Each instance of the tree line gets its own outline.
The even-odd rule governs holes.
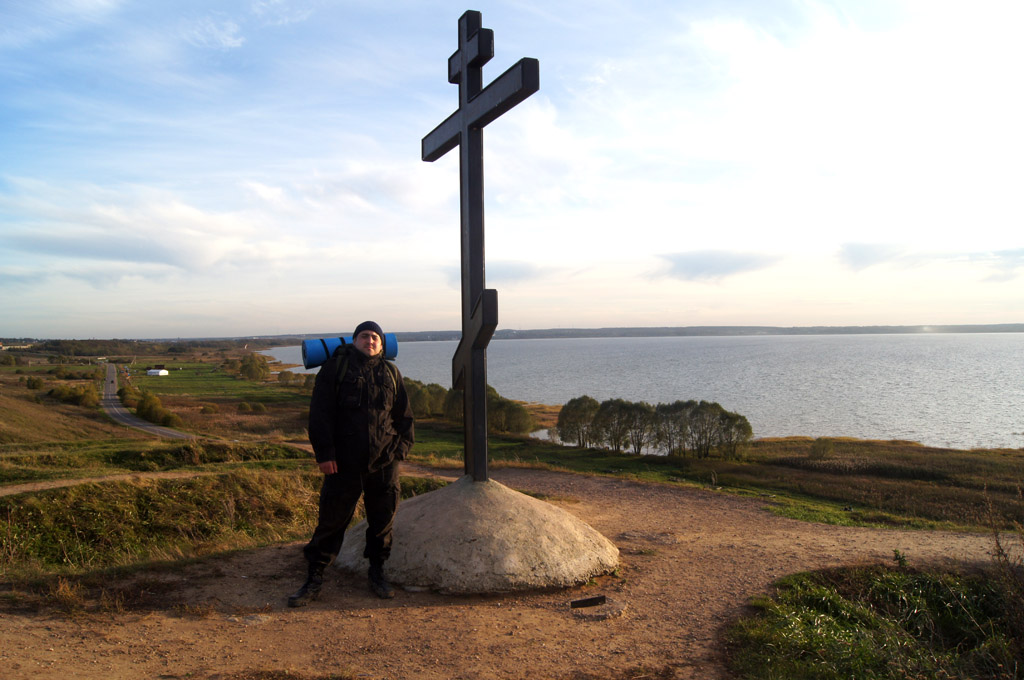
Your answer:
[[[646,449],[672,455],[705,458],[717,455],[727,458],[738,458],[754,434],[746,417],[726,410],[716,402],[688,400],[653,406],[646,402],[632,402],[621,399],[610,399],[602,402],[585,395],[571,400],[562,407],[558,417],[556,431],[561,441],[585,448],[607,448],[618,453],[628,451],[639,456]]]
[[[585,395],[568,401],[560,410],[555,431],[562,442],[585,448],[607,448],[618,453],[628,451],[638,456],[646,451],[681,456],[738,458],[753,436],[752,428],[745,416],[728,411],[716,402],[688,400],[653,406],[645,402],[631,402],[621,399],[610,399],[602,402]],[[418,418],[434,418],[452,423],[461,423],[463,419],[463,391],[404,378],[414,416]],[[536,422],[524,405],[501,396],[492,386],[487,385],[488,431],[494,433],[528,434],[537,428]],[[236,369],[248,379],[263,379],[268,371],[263,356],[249,354]],[[280,383],[312,390],[315,374],[300,375],[286,370],[277,374]]]
[[[418,418],[433,418],[453,423],[460,423],[463,419],[463,390],[449,389],[435,383],[428,384],[409,378],[403,378],[414,416]],[[526,434],[536,429],[535,421],[529,412],[522,404],[501,396],[492,386],[487,385],[488,413],[488,431],[494,433]],[[282,384],[312,391],[316,374],[299,374],[286,370],[278,372],[277,380]],[[237,369],[242,376],[257,381],[264,375],[259,368],[260,360],[265,360],[261,355],[249,355]]]
[[[427,384],[408,378],[404,378],[406,389],[414,415],[419,418],[426,417],[437,418],[454,423],[461,423],[463,419],[463,390],[447,389],[436,383]],[[487,385],[488,431],[494,433],[526,434],[536,429],[535,421],[523,404],[501,396],[492,386]]]
[[[228,351],[249,346],[256,347],[270,347],[267,341],[246,338],[244,339],[205,339],[150,341],[123,339],[61,340],[57,339],[45,340],[34,343],[29,351],[68,357],[124,356],[174,354],[185,354],[203,351]],[[126,363],[124,360],[115,363]]]

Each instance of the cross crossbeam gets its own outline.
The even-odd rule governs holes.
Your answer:
[[[485,89],[470,104],[468,111],[459,110],[453,113],[422,140],[422,160],[430,162],[438,159],[459,144],[461,136],[465,127],[482,128],[524,100],[539,89],[539,62],[534,59],[525,58],[508,69]]]
[[[459,18],[459,49],[448,59],[448,82],[459,86],[459,108],[426,136],[421,143],[421,156],[424,161],[433,162],[458,146],[460,150],[460,199],[462,299],[462,338],[453,359],[453,385],[464,390],[465,471],[476,481],[487,481],[486,348],[497,325],[497,291],[485,288],[484,249],[483,128],[539,89],[539,61],[529,58],[521,59],[484,89],[482,68],[493,56],[493,30],[482,28],[481,12],[468,11]]]

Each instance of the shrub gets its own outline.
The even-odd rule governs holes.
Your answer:
[[[184,424],[181,418],[176,414],[165,410],[163,415],[160,420],[159,424],[162,426],[172,428],[178,428],[183,426]]]
[[[523,405],[514,401],[496,396],[488,405],[488,430],[494,433],[503,432],[507,433],[522,434],[528,433],[534,429],[534,422],[532,417]]]
[[[180,427],[184,424],[181,418],[164,407],[157,396],[147,391],[144,391],[136,404],[136,415],[152,423],[167,427]]]
[[[49,395],[61,402],[73,404],[89,408],[95,408],[99,406],[100,400],[99,393],[93,384],[72,387],[65,385],[58,386],[50,390]]]
[[[139,417],[154,423],[159,423],[163,416],[163,408],[162,404],[157,396],[149,392],[143,392],[140,397],[136,405],[136,413]]]
[[[760,611],[756,616],[742,620],[727,634],[733,650],[732,669],[742,678],[935,678],[1017,678],[1010,670],[1021,667],[1021,629],[1006,617],[1009,599],[1001,584],[989,574],[876,566],[835,569],[795,575],[779,581],[775,596],[754,601]]]
[[[503,433],[524,434],[536,429],[535,421],[523,404],[500,396],[493,386],[487,385],[488,429],[489,433]],[[460,389],[449,389],[442,395],[443,388],[435,383],[424,386],[415,384],[409,398],[412,400],[412,393],[427,392],[424,398],[417,397],[415,403],[425,404],[432,414],[441,414],[445,420],[456,422],[463,421],[463,408],[464,392]]]
[[[808,456],[812,460],[824,460],[831,457],[834,453],[835,449],[833,439],[823,437],[819,437],[814,440]]]

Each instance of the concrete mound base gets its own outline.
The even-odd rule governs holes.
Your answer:
[[[395,517],[392,552],[385,569],[388,580],[407,589],[430,589],[446,593],[481,594],[577,585],[618,566],[618,548],[594,529],[562,509],[510,489],[495,481],[475,482],[468,475],[445,487],[401,502]],[[364,557],[366,521],[347,531],[344,544],[334,566],[365,575],[368,564]]]

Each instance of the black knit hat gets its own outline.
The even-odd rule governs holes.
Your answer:
[[[352,336],[353,342],[362,331],[369,330],[375,332],[383,343],[384,339],[384,333],[380,326],[375,321],[365,321],[357,326]]]

